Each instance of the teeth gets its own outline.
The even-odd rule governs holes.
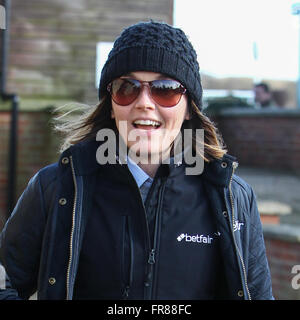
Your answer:
[[[141,124],[139,125],[144,125],[159,126],[160,124],[161,123],[151,120],[137,120],[133,122],[135,123],[134,124],[136,125]]]

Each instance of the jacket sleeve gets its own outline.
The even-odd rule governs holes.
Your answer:
[[[17,203],[10,217],[6,223],[1,233],[0,240],[0,262],[4,270],[6,279],[4,289],[3,286],[0,291],[0,299],[27,299],[36,291],[39,265],[41,247],[46,216],[45,208],[43,198],[43,192],[39,173],[37,173],[29,182],[27,187],[22,194]]]
[[[250,233],[248,265],[248,283],[251,296],[252,300],[267,300],[274,299],[272,294],[272,290],[271,277],[267,258],[266,253],[262,227],[260,217],[257,206],[255,194],[250,186]]]
[[[20,300],[22,299],[18,296],[18,292],[14,289],[12,287],[9,279],[7,275],[4,267],[0,263],[0,300]]]

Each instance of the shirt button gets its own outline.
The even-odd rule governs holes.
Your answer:
[[[243,297],[244,295],[244,294],[242,290],[239,290],[237,294],[239,297]]]
[[[54,277],[50,277],[48,280],[50,285],[54,285],[56,283],[56,279]]]
[[[64,198],[60,198],[59,201],[60,206],[61,205],[65,205],[67,202],[68,201]]]

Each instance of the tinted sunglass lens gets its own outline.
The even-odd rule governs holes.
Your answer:
[[[172,107],[179,103],[181,97],[185,91],[185,88],[178,82],[174,80],[163,79],[161,80],[156,80],[148,82],[152,98],[156,103],[163,107]],[[138,96],[140,94],[142,83],[145,83],[134,79],[124,79],[120,78],[113,81],[109,87],[109,91],[111,94],[113,101],[119,105],[126,106],[132,103]]]
[[[115,103],[125,106],[131,104],[137,97],[139,93],[140,89],[140,85],[138,81],[123,79],[117,79],[112,82],[111,88],[111,92],[112,98],[113,99]]]
[[[179,102],[181,97],[184,92],[184,88],[177,82],[173,80],[156,80],[158,81],[153,81],[151,87],[151,93],[154,100],[160,105],[166,107],[170,107],[175,106]]]

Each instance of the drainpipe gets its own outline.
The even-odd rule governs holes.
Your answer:
[[[18,118],[19,98],[17,94],[11,93],[6,93],[6,80],[8,60],[9,42],[10,13],[11,9],[11,0],[5,0],[4,5],[6,16],[6,27],[3,31],[2,37],[1,52],[1,70],[0,93],[1,99],[4,101],[11,101],[11,113],[10,134],[9,139],[8,162],[8,172],[7,199],[7,205],[6,218],[9,217],[15,205],[16,195],[16,173],[17,151],[17,140],[18,122]]]

